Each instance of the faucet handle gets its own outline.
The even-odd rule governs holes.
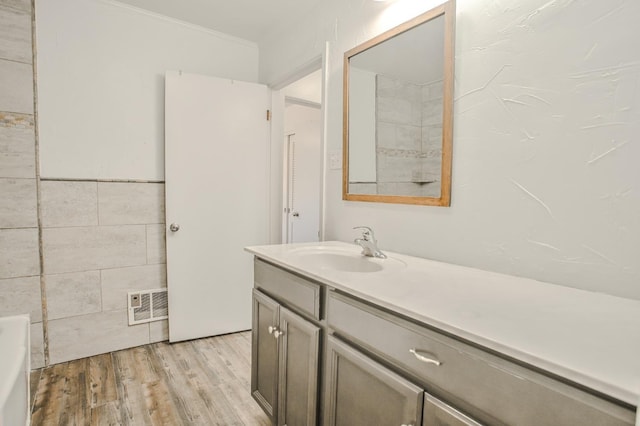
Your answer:
[[[372,229],[370,227],[364,226],[357,226],[352,229],[363,229],[362,234],[363,238],[366,242],[370,240],[375,241],[374,233]]]

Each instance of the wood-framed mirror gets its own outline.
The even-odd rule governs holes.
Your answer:
[[[455,0],[450,0],[346,52],[344,56],[343,165],[343,200],[441,206],[450,206],[451,192],[455,15]]]

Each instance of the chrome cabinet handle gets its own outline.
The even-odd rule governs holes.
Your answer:
[[[269,326],[268,329],[269,334],[273,335],[276,339],[280,337],[280,336],[284,334],[284,332],[280,331],[277,327],[271,326]]]
[[[180,225],[176,223],[171,223],[169,227],[169,228],[171,232],[175,232],[179,231],[180,227]]]
[[[411,353],[420,361],[427,363],[433,364],[439,366],[443,363],[438,360],[437,359],[426,356],[423,354],[429,354],[426,352],[417,350],[413,348],[408,351]]]

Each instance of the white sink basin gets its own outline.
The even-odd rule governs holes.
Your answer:
[[[360,249],[356,247],[352,250],[335,247],[304,247],[290,251],[290,255],[298,261],[309,267],[334,270],[342,272],[357,273],[369,273],[395,270],[406,267],[405,263],[397,259],[391,258],[382,259],[364,256],[360,253]]]

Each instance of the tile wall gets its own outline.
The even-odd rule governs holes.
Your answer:
[[[43,312],[41,296],[37,182],[32,51],[32,10],[30,0],[0,0],[0,201],[0,282],[0,316],[23,314],[31,314],[32,367],[44,366]]]
[[[377,193],[410,196],[439,196],[440,192],[441,166],[440,168],[442,128],[442,81],[421,85],[403,81],[379,74],[376,78],[376,107],[377,138],[376,153]]]
[[[427,196],[440,197],[441,168],[442,146],[443,96],[444,91],[443,84],[443,80],[422,85],[422,122],[421,169],[412,178],[417,181],[433,181],[435,184],[426,184],[422,186],[422,195]]]
[[[167,339],[167,325],[165,321],[129,326],[127,322],[127,291],[166,287],[166,267],[164,231],[164,183],[107,182],[44,180],[41,184],[41,199],[43,272],[47,309],[49,355],[51,364]]]
[[[32,51],[32,8],[30,0],[0,0],[0,201],[0,316],[30,313],[32,323],[32,368],[167,339],[168,335],[167,321],[161,321],[129,327],[127,321],[127,291],[166,287],[166,265],[164,231],[164,183],[40,180],[37,168]]]

